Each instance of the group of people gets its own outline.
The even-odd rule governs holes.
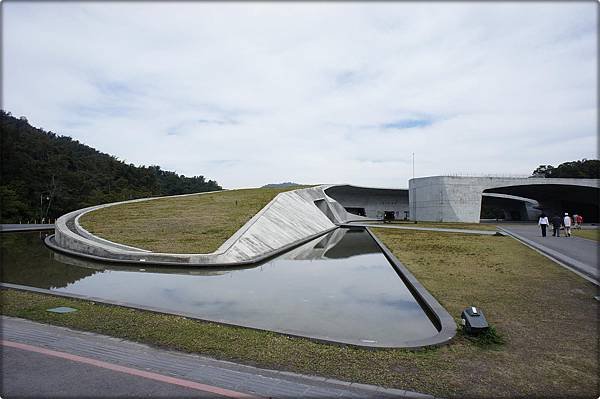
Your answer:
[[[575,228],[581,228],[583,221],[583,216],[576,214],[571,217],[568,213],[564,213],[564,217],[561,218],[558,214],[554,214],[554,215],[550,220],[545,213],[541,213],[538,224],[541,228],[542,233],[542,237],[546,237],[546,231],[548,226],[552,224],[553,234],[551,234],[555,237],[560,237],[560,232],[561,228],[564,228],[566,238],[567,237],[571,237],[571,230],[572,226]]]

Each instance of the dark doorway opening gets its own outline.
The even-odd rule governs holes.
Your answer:
[[[510,212],[511,220],[516,221],[520,221],[521,219],[521,214],[520,212],[515,210],[511,210]]]
[[[538,202],[538,209],[550,215],[555,213],[560,215],[565,212],[581,214],[584,218],[584,222],[592,222],[597,223],[600,218],[599,206],[600,198],[600,189],[597,187],[574,185],[568,184],[552,183],[552,179],[545,179],[549,182],[546,184],[531,184],[497,187],[484,190],[483,194],[502,194],[534,200]],[[502,203],[497,200],[487,199],[483,196],[482,211],[484,205],[491,205],[508,212],[507,216],[512,217],[512,210],[518,210],[507,202]],[[521,212],[521,220],[528,220],[528,214]],[[486,216],[490,213],[491,212],[486,212]]]
[[[366,216],[365,208],[351,207],[347,207],[345,208],[347,212],[360,216]]]
[[[537,212],[534,213],[531,208],[535,206],[535,202],[529,204],[528,201],[532,202],[524,198],[520,199],[514,198],[492,196],[484,194],[482,197],[480,220],[499,220],[518,221],[537,220]]]

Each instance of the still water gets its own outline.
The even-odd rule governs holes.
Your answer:
[[[17,284],[159,308],[167,312],[184,312],[203,319],[280,332],[353,344],[380,346],[402,346],[412,341],[431,337],[437,334],[435,327],[369,234],[362,230],[338,229],[278,257],[252,267],[237,269],[201,269],[145,268],[114,266],[82,260],[54,253],[45,247],[40,233],[2,233],[2,282]]]

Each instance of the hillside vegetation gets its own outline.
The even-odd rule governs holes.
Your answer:
[[[113,156],[98,151],[66,136],[62,136],[33,127],[25,120],[13,117],[8,113],[0,111],[1,140],[0,149],[1,170],[0,193],[0,218],[3,223],[14,223],[45,219],[54,219],[70,211],[93,205],[130,199],[154,196],[171,195],[220,190],[220,186],[213,180],[206,181],[203,176],[186,177],[172,172],[161,170],[160,166],[138,167],[119,160]]]

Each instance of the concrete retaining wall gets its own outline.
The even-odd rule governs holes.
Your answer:
[[[50,243],[58,249],[69,253],[101,260],[138,263],[138,262],[200,266],[234,265],[258,261],[281,252],[334,229],[340,224],[361,218],[346,212],[340,204],[326,195],[324,190],[330,186],[320,186],[312,188],[300,189],[279,194],[231,237],[214,252],[206,254],[181,254],[157,253],[108,241],[93,235],[82,227],[79,222],[80,217],[89,212],[106,207],[126,203],[154,200],[158,198],[135,200],[97,206],[75,211],[63,216],[56,221],[55,234]],[[207,193],[201,193],[189,195],[202,195]]]

